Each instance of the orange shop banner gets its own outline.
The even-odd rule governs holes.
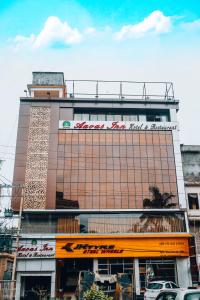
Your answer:
[[[129,236],[120,236],[116,237],[112,236],[89,236],[85,237],[81,236],[56,236],[56,258],[83,258],[90,257],[88,258],[109,257],[164,257],[175,256],[182,257],[189,256],[189,245],[188,240],[190,236],[189,234],[161,235],[151,234],[153,235]]]

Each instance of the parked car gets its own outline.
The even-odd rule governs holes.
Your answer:
[[[179,289],[179,288],[174,282],[168,281],[153,281],[147,284],[146,290],[144,294],[144,300],[152,300],[156,299],[156,298],[161,291],[168,289]]]
[[[179,288],[181,289],[167,290],[163,291],[159,293],[155,300],[199,300],[200,298],[200,289],[183,289]]]

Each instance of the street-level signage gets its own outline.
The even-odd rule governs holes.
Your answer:
[[[59,123],[59,129],[66,129],[64,130],[73,129],[94,130],[134,130],[138,131],[145,130],[177,130],[178,126],[176,122],[134,122],[112,121],[84,121],[64,120],[60,120]]]
[[[36,241],[35,239],[33,244],[31,240],[27,240],[25,241],[20,243],[19,247],[17,249],[17,254],[18,258],[54,258],[55,256],[55,242],[43,241]]]
[[[179,256],[177,257],[185,256],[189,256],[188,237],[188,233],[183,236],[175,236],[171,235],[166,237],[165,235],[161,236],[136,236],[132,237],[128,236],[119,237],[94,236],[84,237],[78,237],[72,236],[68,237],[64,236],[56,236],[56,258],[70,258],[103,257],[162,257]]]

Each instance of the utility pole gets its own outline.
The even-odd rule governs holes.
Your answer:
[[[16,244],[16,250],[14,254],[13,268],[12,273],[12,280],[13,284],[16,279],[16,274],[17,258],[17,253],[19,246],[20,237],[21,225],[22,213],[23,209],[24,195],[24,187],[22,187],[22,190],[20,203],[19,218],[17,231]]]
[[[20,205],[18,219],[19,217],[17,228],[17,233],[15,242],[16,244],[16,249],[13,254],[14,255],[13,262],[12,274],[10,290],[10,298],[11,300],[15,298],[15,288],[16,276],[17,258],[17,254],[19,246],[20,238],[21,224],[23,208],[24,198],[24,186],[20,185],[10,185],[4,184],[6,185],[1,185],[1,188],[12,188],[10,189],[17,187],[17,188],[21,188],[22,190],[21,189]]]

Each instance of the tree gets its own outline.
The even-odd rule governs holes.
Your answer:
[[[110,297],[106,295],[105,294],[102,290],[98,290],[96,286],[93,285],[90,289],[85,292],[84,291],[83,298],[85,300],[113,300],[113,297]]]
[[[152,212],[148,214],[144,213],[140,216],[141,224],[142,231],[153,232],[166,232],[170,231],[174,232],[178,231],[178,228],[181,232],[181,226],[182,222],[179,215],[177,214],[170,215],[161,213],[163,214],[152,213]],[[171,193],[160,193],[159,188],[156,186],[150,186],[149,189],[152,195],[151,199],[147,198],[143,200],[143,207],[145,208],[154,209],[158,209],[171,208],[176,206],[176,204],[170,201],[175,196]]]
[[[152,209],[171,208],[176,206],[176,204],[171,202],[171,199],[175,196],[171,193],[166,193],[161,194],[159,188],[156,186],[150,186],[149,189],[152,195],[152,199],[146,198],[143,201],[143,207],[146,208]]]

